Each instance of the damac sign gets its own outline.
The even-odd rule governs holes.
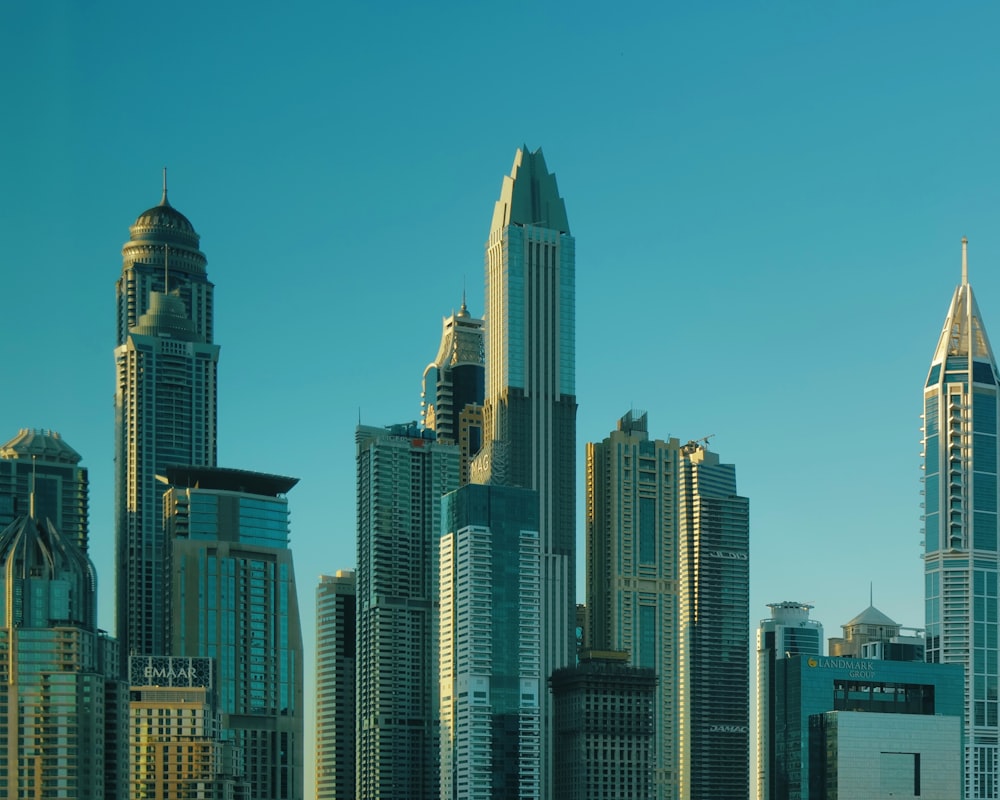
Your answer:
[[[739,552],[716,550],[718,551],[709,551],[705,554],[709,557],[721,558],[746,561],[748,558],[748,554]]]
[[[716,733],[732,733],[745,734],[749,731],[748,726],[730,725],[713,725],[709,727],[709,732]]]

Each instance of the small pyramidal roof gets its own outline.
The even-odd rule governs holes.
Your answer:
[[[932,366],[946,362],[948,357],[963,356],[995,365],[994,357],[971,286],[968,281],[967,238],[962,238],[962,282],[956,289],[947,314],[939,341],[932,360]]]
[[[540,227],[566,233],[570,232],[564,201],[559,194],[555,175],[548,171],[541,148],[531,153],[525,145],[516,152],[511,174],[503,178],[500,197],[496,203],[491,228],[491,232],[512,224]]]
[[[890,626],[898,626],[900,625],[872,605],[871,605],[843,626],[846,628],[861,625]]]

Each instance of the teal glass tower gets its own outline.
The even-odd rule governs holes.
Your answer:
[[[517,151],[511,173],[504,178],[494,210],[486,251],[486,384],[482,450],[472,464],[471,481],[535,489],[539,499],[539,535],[542,558],[542,674],[546,681],[555,669],[575,663],[576,623],[576,521],[575,266],[575,241],[570,232],[564,200],[559,193],[555,175],[548,171],[541,149],[531,152],[525,147]],[[542,707],[542,797],[553,797],[553,708],[550,693],[544,693]]]
[[[547,692],[540,673],[541,651],[541,581],[537,495],[534,491],[504,486],[467,485],[445,496],[440,547],[440,622],[439,631],[441,751],[441,798],[488,800],[499,797],[523,800],[540,799],[540,698]]]
[[[177,467],[166,470],[167,491],[163,503],[164,527],[170,540],[168,630],[172,657],[214,658],[222,738],[242,750],[250,792],[246,800],[303,800],[304,768],[303,646],[289,535],[288,492],[299,479],[244,470],[201,467]]]
[[[955,290],[923,390],[923,461],[926,658],[929,662],[958,663],[965,665],[964,796],[968,800],[1000,797],[998,770],[998,705],[998,577],[1000,554],[998,547],[998,421],[1000,414],[997,366],[968,277],[967,240],[962,241],[962,282]]]

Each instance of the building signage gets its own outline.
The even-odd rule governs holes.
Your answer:
[[[730,733],[747,734],[749,730],[748,726],[734,725],[711,725],[709,728],[709,732],[716,733]]]
[[[213,660],[205,658],[138,656],[132,656],[129,660],[129,670],[130,686],[175,686],[213,688]]]
[[[830,657],[824,658],[810,657],[807,661],[809,668],[821,667],[829,669],[846,670],[849,678],[864,679],[871,680],[877,677],[872,660]]]
[[[709,551],[705,554],[710,557],[719,558],[738,560],[744,561],[748,560],[748,554],[739,552],[715,550],[717,551]]]

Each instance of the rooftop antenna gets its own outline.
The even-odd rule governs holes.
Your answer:
[[[163,185],[162,196],[160,205],[163,206],[169,205],[168,199],[167,184],[167,168],[164,166],[162,169],[163,179]]]
[[[965,286],[968,282],[968,273],[967,252],[968,238],[963,236],[962,240],[962,282]]]
[[[32,454],[31,490],[29,494],[29,516],[33,521],[35,518],[35,494],[36,472],[37,456],[36,454]]]

